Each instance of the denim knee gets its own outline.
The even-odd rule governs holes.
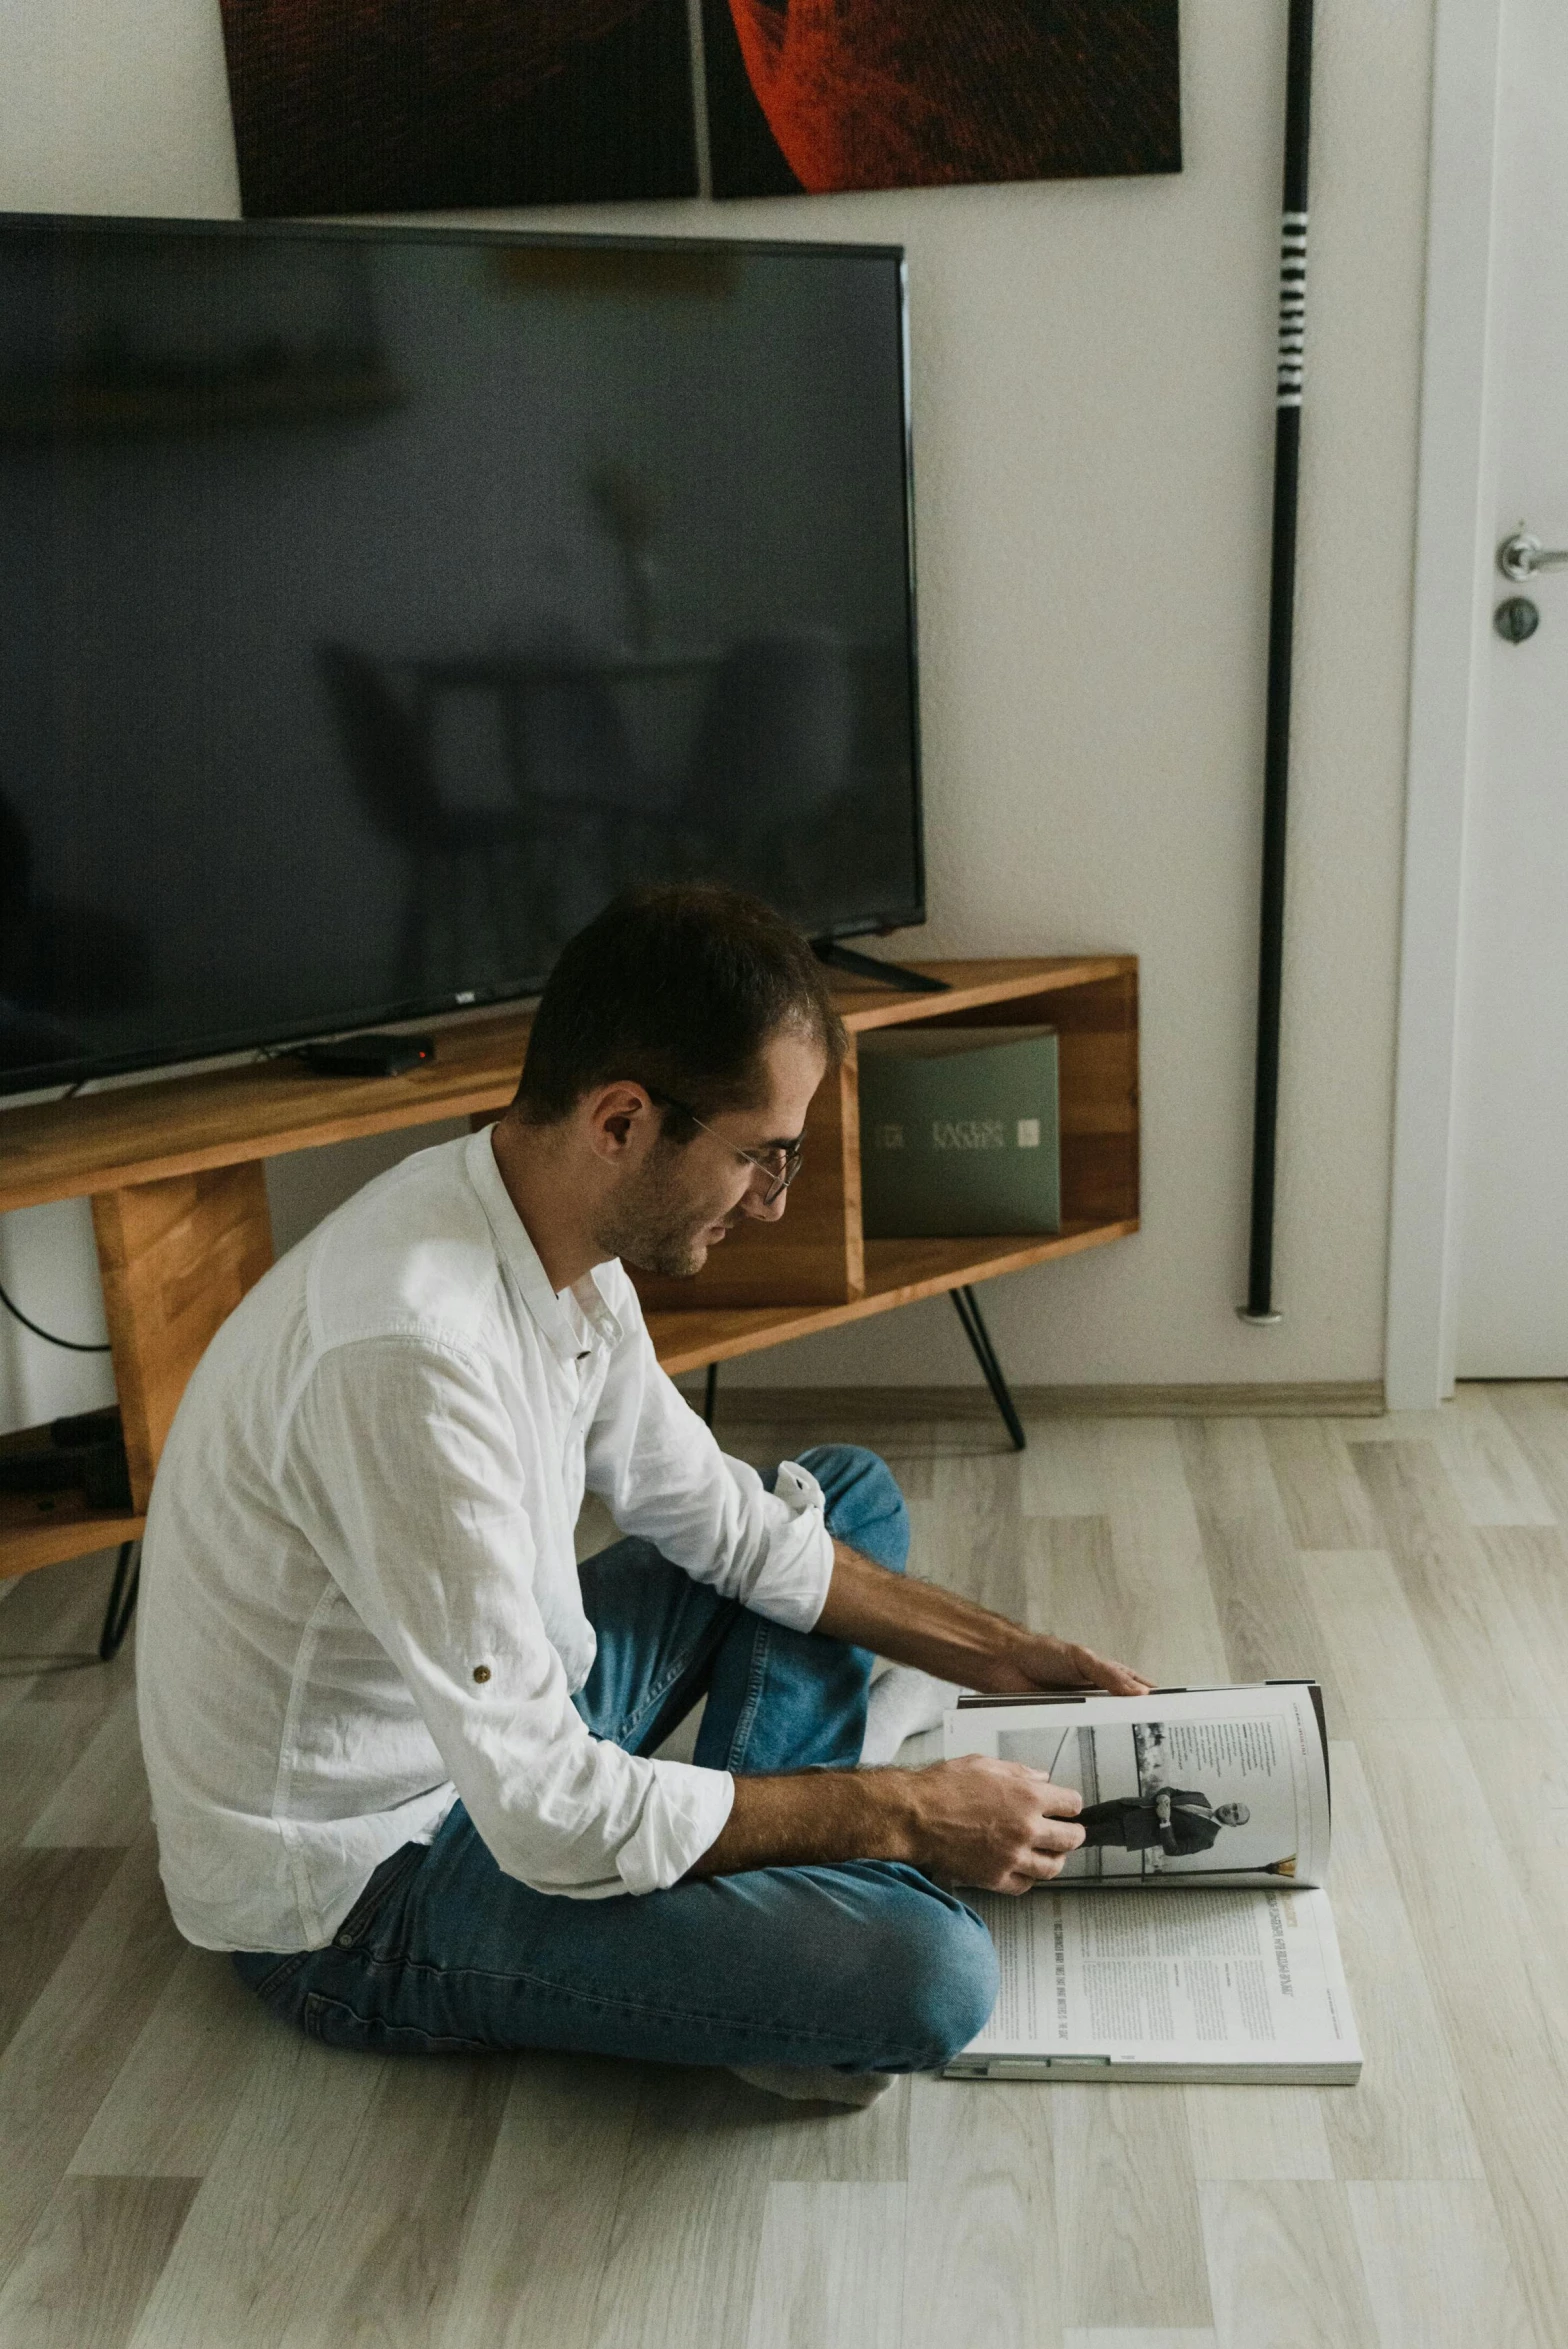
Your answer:
[[[879,2021],[886,2051],[880,2068],[936,2069],[971,2042],[988,2021],[1000,1986],[996,1952],[984,1924],[960,1900],[909,1872],[910,1894],[882,1924],[887,1939],[876,1960],[882,1989]]]
[[[800,1454],[800,1465],[808,1469],[823,1489],[828,1527],[835,1536],[895,1573],[904,1571],[911,1539],[908,1510],[895,1476],[880,1456],[865,1447],[843,1444],[815,1446]]]

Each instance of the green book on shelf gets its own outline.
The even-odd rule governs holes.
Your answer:
[[[915,1026],[866,1032],[858,1040],[863,1227],[867,1239],[1053,1234],[1060,1230],[1060,1171],[1057,1036],[1049,1027],[937,1029]]]

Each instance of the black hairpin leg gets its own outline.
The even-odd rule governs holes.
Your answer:
[[[1027,1438],[982,1316],[973,1288],[965,1285],[950,1291],[956,1310],[1015,1449],[1021,1451],[1026,1448]]]
[[[97,1650],[101,1661],[109,1662],[118,1653],[135,1611],[139,1587],[141,1542],[133,1539],[121,1544]]]
[[[717,1362],[712,1362],[707,1365],[706,1372],[703,1414],[706,1425],[711,1429],[714,1421],[717,1399],[719,1366]]]

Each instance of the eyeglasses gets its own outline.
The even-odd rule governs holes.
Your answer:
[[[702,1130],[718,1140],[736,1156],[769,1178],[769,1185],[763,1195],[763,1205],[771,1205],[782,1196],[799,1173],[803,1157],[803,1140],[786,1146],[781,1144],[761,1153],[745,1150],[734,1144],[699,1117],[687,1104],[671,1096],[645,1086],[651,1100],[663,1107],[674,1109]]]

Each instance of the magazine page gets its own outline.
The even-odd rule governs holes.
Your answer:
[[[1347,2077],[1360,2061],[1327,1895],[1287,1889],[1060,1892],[1049,1888],[1021,1897],[973,1896],[997,1946],[1002,1978],[998,2001],[986,2028],[950,2068],[980,2075],[997,2059],[1043,2059],[1234,2075],[1235,2069],[1281,2073],[1307,2068]]]
[[[1058,1881],[1064,1884],[1287,1883],[1309,1888],[1325,1881],[1329,1852],[1329,1803],[1325,1748],[1313,1683],[1291,1682],[1206,1690],[1155,1691],[1138,1699],[1097,1695],[967,1700],[944,1718],[945,1754],[984,1753],[1033,1766],[1082,1794],[1086,1843],[1069,1857]]]

